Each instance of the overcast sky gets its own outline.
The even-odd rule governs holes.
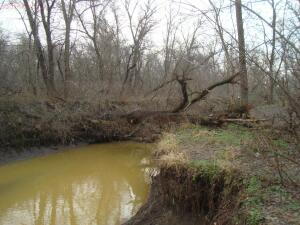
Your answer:
[[[155,17],[158,23],[151,34],[151,38],[154,44],[158,45],[162,45],[165,31],[165,26],[166,16],[170,10],[170,2],[172,2],[171,10],[173,13],[180,8],[181,16],[185,17],[188,19],[181,28],[180,35],[185,35],[192,30],[193,26],[197,18],[196,16],[188,16],[193,8],[187,5],[191,4],[198,8],[204,10],[209,8],[208,0],[182,0],[182,5],[179,1],[163,0],[156,0],[155,3],[158,9]],[[24,25],[17,10],[12,7],[8,2],[10,0],[0,0],[1,3],[5,1],[0,12],[0,26],[5,32],[9,34],[11,41],[17,41],[17,34],[25,32]],[[257,42],[262,41],[261,30],[261,22],[256,21],[245,12],[244,13],[246,38]],[[270,21],[271,13],[271,7],[267,4],[257,0],[248,0],[243,2],[246,3]],[[234,21],[235,12],[233,8],[228,7],[228,8],[224,10],[221,17],[222,19],[223,26],[230,31],[235,28]],[[124,11],[123,0],[116,0],[116,1],[120,8],[121,20],[122,26],[124,31],[123,35],[127,36],[129,35],[126,17]],[[200,32],[202,37],[202,41],[207,41],[214,38],[212,36],[213,25],[209,26],[209,24],[204,24]],[[223,6],[229,6],[231,1],[227,0],[220,1],[214,0],[217,6],[221,4]],[[21,0],[15,0],[19,2],[17,6],[21,13],[25,15],[24,9]],[[80,28],[75,23],[73,27]]]

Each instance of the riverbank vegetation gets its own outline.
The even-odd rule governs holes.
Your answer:
[[[297,154],[296,146],[290,145],[288,139],[275,137],[269,129],[261,130],[261,127],[246,128],[242,126],[229,124],[221,129],[209,128],[196,125],[185,125],[175,131],[164,134],[157,146],[155,154],[160,163],[161,171],[154,181],[156,189],[154,194],[150,196],[148,206],[141,209],[129,224],[249,224],[253,225],[264,224],[298,224],[299,220],[300,198],[298,189],[299,179],[299,167],[287,159],[287,157],[295,158]],[[160,209],[159,213],[156,208]]]
[[[300,3],[296,0],[268,0],[264,1],[242,0],[173,1],[137,0],[4,0],[0,5],[0,131],[0,163],[13,152],[19,152],[37,147],[129,140],[158,143],[153,155],[157,162],[159,172],[154,176],[149,200],[127,224],[246,224],[250,225],[267,224],[299,224],[300,112],[300,61],[299,40]],[[7,15],[15,15],[16,20]],[[15,31],[15,27],[23,27]]]

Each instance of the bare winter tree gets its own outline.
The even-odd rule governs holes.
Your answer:
[[[271,51],[269,55],[268,52],[268,46],[267,49],[267,57],[270,76],[270,80],[269,78],[270,84],[269,103],[273,103],[274,101],[274,79],[271,78],[274,77],[274,67],[275,61],[276,35],[276,31],[275,33],[276,27],[276,16],[277,18],[276,10],[276,6],[274,0],[270,0],[269,2],[272,7],[272,18],[271,27],[272,31],[271,46]],[[267,34],[263,35],[266,36],[266,35]]]
[[[225,37],[225,32],[220,18],[221,8],[216,7],[216,5],[211,1],[213,0],[209,0],[209,2],[212,7],[214,14],[214,20],[216,27],[216,31],[220,39],[221,43],[223,49],[225,54],[225,58],[229,68],[229,74],[234,74],[235,70],[233,60],[231,56],[230,55],[229,48],[229,44],[226,42]]]
[[[76,4],[76,0],[69,0],[66,4],[65,0],[61,0],[61,6],[63,14],[64,21],[65,23],[65,31],[64,52],[64,92],[65,98],[67,98],[69,94],[70,89],[71,77],[70,58],[71,52],[70,48],[71,44],[70,36],[71,30],[71,25],[74,15],[75,8]]]
[[[114,16],[115,26],[115,37],[116,55],[116,66],[114,67],[116,71],[116,75],[117,74],[119,79],[122,79],[121,59],[121,28],[119,16],[118,12],[118,8],[114,5],[116,4],[112,4],[111,8]]]
[[[202,24],[200,19],[197,24],[191,33],[185,37],[183,43],[173,51],[175,51],[172,55],[171,61],[175,61],[172,67],[172,74],[169,80],[164,82],[152,91],[155,92],[162,88],[175,82],[179,85],[180,89],[181,99],[180,103],[171,111],[175,113],[184,111],[188,109],[189,107],[202,100],[214,89],[220,86],[227,84],[234,83],[235,78],[240,74],[236,73],[227,78],[217,81],[210,85],[205,88],[199,90],[197,86],[191,84],[195,83],[199,80],[198,76],[202,66],[205,65],[209,65],[209,63],[213,58],[216,53],[215,51],[207,52],[207,54],[203,55],[199,53],[200,46],[197,37]]]
[[[37,0],[38,2],[42,22],[46,37],[47,47],[48,70],[48,72],[49,81],[53,94],[56,94],[55,84],[54,82],[55,70],[54,49],[54,44],[52,38],[52,16],[53,10],[55,6],[56,0],[47,0],[45,1],[41,0]]]
[[[27,0],[23,0],[26,12],[29,22],[35,45],[37,57],[42,72],[42,76],[47,90],[47,95],[56,95],[56,91],[54,83],[54,57],[53,53],[54,47],[51,36],[51,13],[54,6],[55,0],[51,2],[47,1],[46,2],[46,8],[47,12],[45,12],[44,4],[45,4],[42,0],[36,0],[31,8]],[[39,11],[42,18],[43,26],[45,30],[47,42],[47,58],[42,46],[38,28],[37,17]]]
[[[87,37],[92,43],[97,59],[98,75],[100,80],[103,81],[105,75],[103,58],[104,50],[103,52],[105,46],[103,42],[100,41],[106,38],[110,28],[108,22],[105,17],[106,10],[111,2],[111,0],[91,0],[87,2],[87,6],[82,10],[79,9],[79,7],[75,9],[81,25],[83,29],[83,31]],[[91,22],[84,19],[84,15],[88,13],[92,16]]]
[[[26,73],[27,79],[28,79],[28,83],[33,94],[37,96],[37,76],[36,76],[39,71],[37,69],[37,64],[35,59],[33,41],[32,33],[26,22],[25,16],[20,10],[17,6],[16,1],[10,1],[10,5],[14,7],[14,8],[18,13],[22,21],[26,31],[26,34],[22,34],[20,40],[22,47],[21,46],[23,54],[24,52],[24,57],[21,58],[21,62],[25,62],[24,65]],[[37,16],[35,12],[35,18],[33,19],[37,19]]]
[[[300,22],[299,12],[300,6],[298,1],[279,1],[275,5],[275,1],[270,1],[269,4],[271,5],[273,14],[272,18],[272,22],[268,22],[264,17],[254,10],[243,4],[242,7],[253,15],[269,28],[271,29],[272,36],[269,40],[265,40],[267,46],[271,46],[271,53],[266,49],[267,61],[267,66],[258,60],[251,58],[247,53],[247,58],[272,81],[269,83],[273,86],[272,95],[274,94],[274,87],[278,87],[278,92],[284,104],[288,103],[288,110],[291,115],[294,114],[300,121],[299,86],[299,56],[300,52],[298,47],[299,43],[299,26],[296,24]],[[279,24],[276,19],[278,14],[276,5],[283,3],[284,13]],[[288,15],[294,15],[287,20],[284,18]],[[279,49],[277,49],[277,43],[279,43]],[[275,70],[275,65],[278,68]]]
[[[171,71],[171,66],[174,55],[176,40],[176,35],[178,34],[178,30],[180,23],[177,19],[178,14],[178,10],[174,13],[172,8],[168,9],[170,10],[167,16],[166,33],[165,39],[164,42],[164,51],[163,49],[164,55],[164,63],[163,61],[164,67],[164,83],[168,77],[168,76]]]
[[[156,23],[153,17],[156,11],[156,7],[154,6],[154,2],[150,0],[147,1],[144,6],[140,8],[140,12],[138,12],[138,18],[135,24],[134,15],[138,6],[139,6],[138,1],[134,2],[134,3],[130,0],[125,0],[125,8],[129,23],[129,25],[132,41],[132,45],[130,46],[129,55],[127,60],[126,67],[125,77],[123,82],[122,93],[127,83],[129,83],[129,86],[133,88],[137,86],[137,85],[140,80],[140,72],[142,64],[142,56],[146,46],[146,37],[154,27]]]
[[[272,9],[272,19],[267,19],[256,10],[255,6],[251,7],[240,0],[232,0],[228,3],[222,1],[210,0],[210,7],[206,9],[193,7],[194,11],[183,9],[182,5],[171,3],[171,10],[165,21],[160,22],[165,26],[165,35],[162,43],[151,43],[151,32],[159,21],[155,19],[157,10],[153,1],[147,0],[145,4],[135,0],[118,1],[106,0],[86,0],[82,1],[72,0],[23,0],[27,17],[24,21],[28,38],[21,37],[15,47],[6,42],[2,61],[3,71],[14,71],[15,77],[2,73],[11,80],[15,79],[18,87],[23,83],[23,88],[35,94],[42,80],[41,90],[45,85],[49,96],[56,92],[56,87],[58,92],[69,98],[74,97],[70,93],[78,93],[79,97],[98,96],[119,97],[120,92],[128,91],[128,95],[141,94],[170,85],[165,90],[170,98],[164,99],[173,106],[175,102],[180,101],[174,111],[184,111],[195,103],[205,99],[211,90],[224,84],[235,83],[236,74],[239,74],[241,87],[249,86],[249,94],[255,102],[264,102],[269,96],[269,103],[277,104],[279,100],[286,105],[292,105],[293,111],[298,108],[299,72],[299,13],[297,1],[279,1],[271,0],[267,2],[254,4],[264,4]],[[261,23],[265,32],[259,34],[265,41],[260,43],[256,40],[245,40],[246,32],[253,27],[247,27],[250,20]],[[194,30],[186,28],[186,24],[193,23],[199,18],[205,24]],[[223,86],[212,96],[227,101],[226,96],[222,94],[226,90]],[[242,105],[248,101],[245,87],[241,89]],[[228,85],[227,90],[233,97],[237,95],[233,87]],[[233,23],[224,23],[222,19],[232,16]],[[248,19],[243,21],[242,11],[247,13]],[[54,79],[58,68],[61,79]],[[76,36],[71,35],[73,31],[71,27],[76,28]],[[37,58],[31,57],[34,50]],[[12,58],[17,58],[12,62],[8,61]],[[74,25],[75,19],[79,26]],[[215,37],[208,39],[207,35]],[[20,8],[21,19],[23,12]],[[80,31],[83,35],[77,36]],[[40,71],[42,76],[35,72]],[[237,58],[240,63],[238,67]]]
[[[248,104],[248,80],[246,62],[246,53],[245,44],[244,29],[243,24],[242,9],[241,0],[236,0],[235,3],[236,15],[236,19],[238,35],[238,39],[239,59],[239,72],[241,77],[240,82],[241,105],[243,106],[247,106]]]

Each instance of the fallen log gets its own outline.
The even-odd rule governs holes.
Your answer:
[[[245,122],[256,123],[266,121],[268,121],[268,119],[245,119],[239,118],[235,119],[231,118],[227,118],[223,119],[220,119],[224,122]]]

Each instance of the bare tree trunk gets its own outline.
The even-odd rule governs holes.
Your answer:
[[[120,36],[120,27],[119,16],[117,10],[118,9],[114,6],[113,5],[112,9],[114,16],[116,27],[115,42],[116,46],[116,50],[117,66],[116,70],[119,78],[122,79],[121,61],[121,54],[120,49],[121,51]]]
[[[50,3],[49,0],[45,0],[46,5],[47,15],[45,14],[45,10],[43,0],[38,0],[38,1],[40,8],[43,26],[45,31],[47,44],[48,60],[48,73],[49,83],[52,93],[54,96],[57,92],[55,88],[54,77],[54,69],[55,65],[54,56],[54,45],[52,41],[51,29],[50,24],[51,26],[51,14],[56,0],[52,0]]]
[[[27,0],[23,0],[23,1],[26,11],[29,21],[32,32],[34,38],[34,42],[36,49],[36,53],[39,64],[39,65],[41,69],[43,80],[45,84],[48,96],[49,95],[53,95],[54,93],[54,86],[52,86],[48,76],[48,68],[47,66],[45,57],[40,39],[38,32],[38,28],[35,20],[34,19],[32,11]]]
[[[173,112],[178,112],[184,109],[185,109],[185,108],[189,103],[189,97],[187,89],[187,81],[183,79],[182,80],[178,80],[176,81],[180,84],[182,96],[182,101],[176,108],[171,111]]]
[[[32,37],[30,33],[29,38],[28,47],[29,51],[27,55],[27,61],[28,65],[27,65],[29,80],[30,85],[32,89],[32,92],[36,97],[37,93],[37,92],[34,80],[34,75],[32,70],[32,66],[34,66],[34,60],[32,60],[33,56],[32,45]]]
[[[270,103],[271,105],[274,101],[274,85],[275,87],[274,78],[274,67],[275,55],[276,33],[276,11],[274,3],[274,0],[271,1],[273,13],[272,18],[272,37],[272,41],[271,45],[272,45],[271,55],[269,61],[270,83],[269,104]]]
[[[66,7],[65,1],[61,0],[62,10],[65,23],[65,38],[64,59],[64,96],[66,99],[69,95],[71,79],[70,58],[70,39],[71,23],[73,18],[75,6],[76,1],[72,0],[69,1],[68,7]]]
[[[238,34],[238,39],[239,57],[240,83],[241,105],[244,106],[248,105],[248,80],[246,64],[246,54],[245,45],[244,30],[243,26],[242,9],[241,0],[236,0],[235,2],[236,14],[236,18]]]

